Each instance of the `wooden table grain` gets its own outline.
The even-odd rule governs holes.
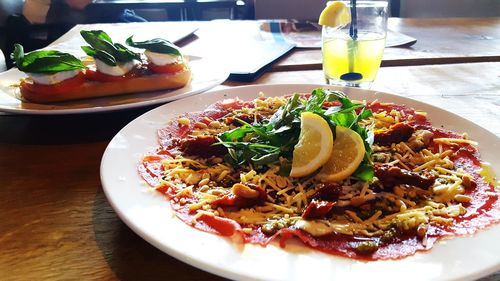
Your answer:
[[[181,262],[156,249],[133,232],[117,217],[104,195],[100,181],[99,168],[102,155],[111,138],[125,125],[152,107],[106,113],[58,116],[0,115],[0,280],[226,280]],[[482,126],[500,137],[500,62],[483,62],[433,65],[382,67],[372,89],[402,95],[445,108]],[[287,70],[277,68],[250,84],[271,83],[324,83],[322,70]],[[241,86],[246,83],[227,82],[217,88]],[[491,281],[500,279],[499,273],[482,279]]]
[[[416,43],[409,47],[393,47],[385,49],[383,58],[382,66],[421,65],[500,61],[500,17],[490,18],[453,18],[431,19],[390,18],[388,24],[389,29],[408,35],[417,39]],[[273,67],[277,70],[304,70],[321,69],[322,54],[320,50],[297,50]]]

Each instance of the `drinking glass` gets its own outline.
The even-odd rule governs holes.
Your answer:
[[[327,84],[354,87],[369,88],[374,80],[381,63],[384,50],[387,31],[387,2],[383,1],[356,1],[356,10],[350,3],[354,1],[343,1],[351,11],[351,23],[341,27],[333,27],[323,26],[322,31],[322,41],[323,69]]]

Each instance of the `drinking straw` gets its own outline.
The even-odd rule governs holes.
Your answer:
[[[349,45],[350,45],[348,51],[349,52],[348,57],[348,61],[349,67],[348,65],[349,72],[350,74],[354,72],[354,52],[356,52],[357,44],[357,32],[358,34],[357,25],[357,17],[356,0],[350,0],[351,8],[351,24],[349,29],[349,33],[352,40]],[[347,76],[351,78],[351,75]]]
[[[350,0],[351,6],[351,23],[349,32],[352,39],[355,40],[357,39],[357,32],[358,34],[357,25],[357,17],[356,0]]]

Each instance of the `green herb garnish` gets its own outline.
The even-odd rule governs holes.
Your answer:
[[[30,52],[25,55],[23,46],[19,44],[14,44],[14,50],[11,56],[15,62],[17,67],[21,71],[31,73],[51,74],[64,71],[79,70],[84,68],[83,63],[73,55],[53,50],[42,50]]]
[[[82,49],[86,54],[102,61],[108,65],[115,66],[119,63],[129,62],[133,60],[140,60],[140,55],[130,50],[122,44],[117,43],[113,43],[111,39],[108,34],[103,31],[99,30],[87,31],[82,30],[80,33],[84,39],[90,46],[81,46]]]
[[[133,36],[131,36],[126,40],[126,44],[132,47],[134,47],[148,50],[149,51],[157,53],[168,54],[179,56],[181,56],[181,52],[180,52],[179,48],[169,41],[165,40],[166,39],[157,38],[145,41],[135,42],[133,40]]]
[[[372,112],[364,107],[364,103],[353,102],[343,93],[319,88],[312,91],[310,97],[306,99],[301,99],[299,94],[295,94],[266,121],[259,123],[250,124],[242,120],[236,119],[243,126],[218,135],[219,142],[215,145],[223,145],[228,149],[228,153],[225,157],[225,161],[236,166],[248,164],[258,167],[264,165],[277,164],[281,165],[280,174],[289,175],[293,150],[299,139],[300,131],[300,116],[302,112],[313,112],[323,117],[328,123],[335,137],[336,126],[342,126],[352,129],[360,135],[364,142],[366,154],[364,159],[354,174],[358,179],[365,181],[371,181],[373,177],[373,167],[371,159],[373,139],[373,133],[370,127],[363,127],[359,125],[360,121],[372,116]],[[325,101],[334,104],[326,109],[324,107]]]

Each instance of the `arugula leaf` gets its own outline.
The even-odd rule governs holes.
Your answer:
[[[281,158],[280,161],[280,168],[278,172],[279,175],[284,176],[289,176],[292,168],[292,162],[289,160],[285,158]]]
[[[324,114],[316,113],[319,115],[327,122],[331,130],[333,135],[333,138],[335,141],[336,137],[336,128],[337,124],[332,120],[325,115]]]
[[[83,38],[91,46],[81,46],[82,50],[88,55],[98,59],[111,66],[115,66],[120,63],[128,62],[134,60],[140,60],[140,55],[132,51],[123,45],[118,43],[113,43],[112,40],[108,34],[101,30],[97,30],[87,31],[83,30],[79,32]]]
[[[23,46],[15,43],[12,55],[18,69],[23,72],[34,73],[51,74],[64,71],[79,70],[84,68],[83,64],[79,59],[72,55],[54,50],[42,50],[30,52],[25,55]]]
[[[264,165],[274,163],[279,159],[280,154],[279,149],[271,153],[264,155],[255,156],[251,158],[252,162],[257,165]]]
[[[305,111],[312,112],[316,112],[316,113],[324,111],[322,108],[326,98],[327,98],[327,93],[328,92],[323,89],[319,88],[320,89],[314,89],[312,93],[311,92],[311,97],[306,101],[305,106]]]
[[[214,145],[224,145],[228,150],[228,154],[224,157],[225,161],[235,166],[246,164],[259,166],[279,163],[280,167],[279,175],[289,175],[291,169],[293,150],[300,137],[300,116],[302,112],[312,112],[319,115],[326,120],[335,138],[336,126],[342,126],[350,128],[359,134],[363,140],[366,154],[363,161],[354,174],[359,180],[370,181],[373,177],[373,167],[371,159],[371,146],[373,142],[373,133],[370,127],[363,127],[359,125],[360,121],[372,116],[372,112],[364,108],[364,104],[351,101],[344,93],[319,88],[312,91],[311,96],[306,99],[301,99],[299,94],[295,94],[266,121],[256,124],[251,124],[239,119],[235,119],[243,126],[218,135],[219,142]],[[328,108],[324,108],[325,102],[339,102]]]
[[[219,142],[213,145],[221,145],[225,146],[228,150],[228,154],[230,157],[230,163],[234,165],[241,165],[247,162],[256,165],[263,165],[275,163],[279,159],[280,153],[280,147],[258,143],[244,142],[228,142],[220,141],[219,137]],[[225,159],[229,159],[226,156]]]
[[[356,117],[355,113],[351,112],[345,113],[339,112],[328,117],[332,119],[333,123],[334,122],[338,125],[349,128],[351,128],[352,124],[355,122],[356,118]]]
[[[295,118],[299,115],[300,117],[300,104],[299,99],[300,95],[296,93],[291,98],[287,100],[286,104],[278,109],[273,115],[270,119],[268,123],[272,128],[278,129],[283,126],[292,123]]]
[[[266,135],[265,129],[258,126],[254,126],[238,118],[235,118],[236,121],[243,125],[244,125],[244,127],[250,130],[260,137],[267,140],[270,140],[271,138],[267,133]]]
[[[181,53],[178,47],[169,41],[161,38],[156,38],[149,40],[145,41],[133,42],[133,35],[126,39],[126,44],[132,47],[134,47],[148,50],[148,51],[165,54],[169,54],[179,56],[181,56]]]
[[[219,135],[219,139],[221,139],[225,141],[233,141],[241,139],[247,134],[252,132],[253,130],[250,128],[245,126],[241,126],[243,127],[236,128],[232,130],[228,131],[225,132]]]
[[[355,174],[352,175],[360,180],[367,182],[369,182],[373,179],[374,175],[374,170],[373,165],[363,161],[354,173]]]

